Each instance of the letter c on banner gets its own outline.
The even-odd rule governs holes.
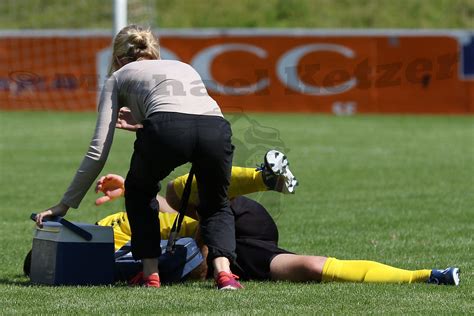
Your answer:
[[[229,44],[221,44],[212,46],[199,53],[191,62],[192,65],[201,76],[205,84],[208,89],[221,94],[236,95],[251,94],[266,88],[269,84],[269,78],[264,78],[253,84],[240,87],[232,87],[223,85],[215,81],[211,73],[211,65],[216,56],[229,51],[243,51],[251,53],[263,59],[267,57],[267,52],[261,48],[248,44]]]
[[[310,44],[297,47],[284,54],[279,60],[277,64],[277,74],[281,82],[293,90],[306,94],[317,95],[330,95],[343,93],[353,88],[357,83],[356,78],[353,78],[336,86],[328,87],[321,87],[307,84],[302,81],[299,76],[297,67],[301,58],[310,52],[325,51],[329,51],[337,53],[349,58],[354,58],[355,54],[352,50],[344,46],[333,44]]]

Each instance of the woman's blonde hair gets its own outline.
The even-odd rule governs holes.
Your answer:
[[[113,51],[109,71],[109,76],[125,64],[134,61],[146,59],[160,59],[160,53],[158,40],[154,36],[149,28],[145,29],[140,26],[131,24],[125,27],[115,36],[113,44]]]

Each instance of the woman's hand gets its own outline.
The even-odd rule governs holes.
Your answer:
[[[115,174],[108,174],[108,175],[101,177],[98,181],[96,185],[95,192],[97,193],[101,192],[105,195],[95,200],[95,204],[98,206],[102,204],[123,196],[125,191],[124,185],[125,181],[123,177]]]
[[[136,131],[144,126],[142,124],[138,124],[133,117],[129,108],[123,107],[121,109],[120,107],[118,118],[116,124],[116,128],[122,129],[130,131]]]
[[[43,225],[43,219],[54,216],[65,216],[69,208],[70,207],[62,203],[60,203],[36,215],[36,222],[37,226],[42,227]]]

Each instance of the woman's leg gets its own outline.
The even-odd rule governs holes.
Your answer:
[[[230,273],[230,260],[235,260],[235,231],[234,216],[230,208],[228,196],[228,189],[230,182],[232,164],[233,148],[231,141],[231,130],[228,122],[220,118],[209,117],[198,120],[197,125],[199,146],[194,153],[193,159],[200,203],[197,211],[201,217],[200,224],[203,239],[209,250],[208,258],[213,264],[215,273],[225,272]]]
[[[160,188],[159,182],[164,178],[176,167],[186,162],[190,158],[193,138],[189,128],[189,120],[185,120],[170,113],[164,113],[143,122],[144,127],[137,132],[137,139],[134,146],[134,151],[125,183],[125,202],[131,230],[132,253],[135,259],[141,259],[143,263],[143,272],[145,277],[158,272],[158,258],[161,254],[160,237],[160,228],[158,210],[152,206],[152,201],[156,201],[156,196]]]
[[[139,155],[141,154],[135,152],[133,156],[130,169],[125,182],[125,203],[131,230],[131,237],[132,253],[135,259],[141,259],[143,264],[143,272],[145,277],[158,272],[158,258],[161,254],[160,237],[160,226],[158,214],[158,210],[151,208],[151,202],[155,197],[159,190],[158,180],[151,186],[152,182],[142,175],[142,171],[145,164]]]
[[[279,254],[273,259],[270,265],[272,278],[276,280],[303,281],[323,281],[362,282],[371,283],[375,282],[392,283],[404,283],[425,282],[430,278],[431,270],[406,270],[393,267],[373,261],[361,260],[339,260],[334,258],[330,258],[315,256],[304,256],[288,254]]]

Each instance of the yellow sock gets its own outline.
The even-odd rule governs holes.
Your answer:
[[[255,168],[232,167],[232,171],[230,185],[228,191],[229,198],[232,198],[256,192],[268,190],[262,179],[261,171],[256,171]]]
[[[405,270],[372,261],[358,260],[339,260],[335,258],[328,258],[323,268],[322,281],[337,281],[360,282],[364,282],[403,283],[424,282],[428,280],[432,270]]]
[[[231,179],[228,191],[228,195],[230,199],[243,195],[256,192],[268,190],[262,179],[261,171],[256,171],[255,168],[232,167]],[[173,182],[173,184],[176,194],[181,198],[184,188],[188,175],[188,174],[176,178]],[[196,179],[195,176],[192,183],[192,186],[189,203],[197,205],[199,202]]]

